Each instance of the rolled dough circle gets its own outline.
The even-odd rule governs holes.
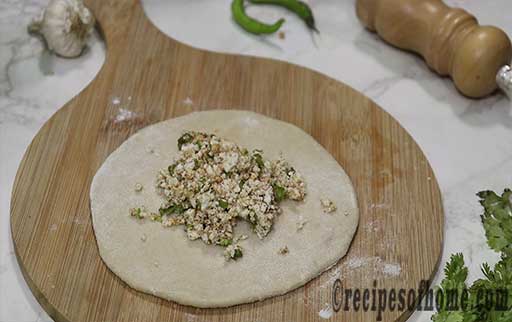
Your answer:
[[[90,192],[92,220],[100,255],[109,269],[134,289],[183,304],[199,307],[222,307],[255,301],[282,294],[301,286],[332,266],[346,254],[357,227],[359,217],[355,192],[348,176],[334,158],[309,135],[296,126],[251,112],[242,111],[215,110],[193,113],[149,126],[139,131],[127,140],[107,158],[94,177]],[[281,204],[283,211],[277,218],[272,231],[264,240],[259,240],[241,220],[235,229],[236,234],[247,234],[250,238],[241,242],[245,254],[240,260],[225,262],[221,247],[209,246],[198,240],[189,241],[182,227],[165,228],[160,224],[149,220],[139,221],[129,216],[129,208],[144,205],[149,211],[157,211],[162,201],[154,187],[158,170],[167,167],[178,154],[177,140],[187,129],[216,134],[249,149],[262,149],[266,159],[276,159],[281,155],[304,176],[308,194],[303,202],[286,201]],[[335,213],[323,214],[320,198],[331,199],[338,208]],[[289,254],[278,254],[279,249],[288,246]],[[307,221],[302,230],[297,230],[298,221]],[[133,187],[139,182],[144,189],[137,193]]]

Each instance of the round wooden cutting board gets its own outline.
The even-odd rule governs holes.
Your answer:
[[[377,312],[343,308],[331,315],[326,304],[331,302],[334,281],[339,277],[343,288],[373,289],[375,282],[378,289],[418,289],[421,280],[430,280],[438,266],[442,247],[444,217],[439,189],[427,160],[415,142],[393,118],[360,93],[328,77],[288,63],[259,58],[220,54],[194,49],[170,39],[155,28],[146,17],[138,0],[87,0],[97,18],[108,47],[106,61],[95,80],[84,90],[55,114],[41,129],[26,152],[17,174],[11,201],[11,224],[16,254],[25,279],[42,306],[56,321],[83,322],[143,321],[274,322],[316,321],[329,316],[334,321],[377,321]],[[89,193],[92,178],[106,157],[134,132],[147,125],[197,110],[216,108],[249,109],[295,124],[309,133],[329,151],[345,169],[354,183],[360,208],[360,226],[348,254],[331,270],[292,292],[260,302],[221,309],[200,309],[184,306],[133,290],[113,274],[100,259],[91,223]],[[411,313],[396,309],[383,312],[382,321],[404,321]],[[117,96],[122,104],[111,102]]]

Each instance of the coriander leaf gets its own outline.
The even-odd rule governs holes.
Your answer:
[[[465,265],[462,253],[452,254],[444,270],[445,274],[445,277],[442,281],[439,289],[443,294],[441,303],[438,303],[440,311],[432,317],[432,321],[439,322],[449,322],[456,321],[465,322],[463,312],[459,311],[461,307],[461,295],[466,289],[466,281],[468,274],[468,269]]]
[[[142,211],[141,208],[137,208],[133,211],[132,215],[139,219],[143,219],[142,214],[141,216]]]
[[[176,164],[170,164],[172,165],[168,166],[168,171],[171,176],[174,174],[174,171],[176,167]]]
[[[169,207],[165,208],[163,207],[159,209],[159,212],[161,216],[171,215],[175,213],[180,214],[181,214],[187,210],[182,207],[184,206],[178,205],[170,205]]]
[[[232,244],[232,239],[221,239],[219,243],[220,246],[226,247]]]
[[[242,250],[240,248],[236,248],[238,249],[235,249],[233,257],[234,260],[235,258],[235,260],[243,256]]]
[[[225,210],[227,210],[229,206],[228,202],[224,200],[219,200],[218,202],[220,207]]]
[[[477,194],[484,209],[484,213],[481,217],[489,247],[494,250],[501,253],[501,259],[493,268],[487,263],[482,263],[482,272],[484,277],[475,281],[468,290],[467,307],[461,307],[461,301],[457,302],[458,308],[451,310],[451,303],[445,299],[440,303],[440,311],[431,317],[433,322],[512,322],[512,216],[511,199],[512,193],[511,189],[505,189],[501,196],[492,191],[482,191]],[[445,277],[441,283],[440,288],[446,298],[449,291],[453,290],[460,292],[465,290],[468,270],[465,266],[462,254],[453,254],[445,269]]]
[[[259,150],[255,150],[255,152],[253,152],[253,159],[256,164],[257,164],[260,169],[262,169],[266,166],[264,166],[264,162],[260,151]]]
[[[512,311],[508,310],[510,311],[503,312],[499,315],[501,316],[495,318],[495,320],[491,320],[491,321],[496,322],[508,322],[512,321]]]
[[[456,311],[445,311],[435,315],[432,317],[432,321],[437,322],[465,322],[464,320],[463,313]]]
[[[280,186],[277,184],[273,184],[272,187],[273,187],[274,195],[276,202],[278,202],[278,203],[286,199],[287,197],[286,189],[285,188]]]
[[[512,210],[510,200],[512,193],[509,189],[505,189],[504,193],[500,196],[491,191],[482,191],[477,194],[481,199],[480,202],[484,208],[484,213],[481,217],[488,242],[489,247],[494,250],[512,256]]]
[[[178,140],[178,147],[180,151],[181,149],[184,144],[188,144],[188,143],[192,142],[193,138],[193,135],[189,133],[184,133]]]
[[[456,288],[465,287],[465,283],[468,275],[468,269],[469,268],[465,267],[464,258],[462,253],[458,253],[452,255],[444,270],[446,276],[441,285],[447,287]]]

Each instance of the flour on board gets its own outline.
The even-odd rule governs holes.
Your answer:
[[[118,123],[126,121],[131,120],[137,117],[137,114],[134,112],[123,108],[119,108],[118,111],[117,115],[114,117],[113,121],[114,123]]]
[[[325,303],[323,308],[318,313],[320,317],[324,319],[328,319],[332,317],[333,313],[334,313],[332,308],[330,304],[329,303]]]

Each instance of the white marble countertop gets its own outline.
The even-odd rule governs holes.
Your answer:
[[[239,30],[230,19],[229,0],[146,0],[144,4],[148,15],[160,29],[174,38],[196,47],[219,51],[270,57],[288,61],[314,69],[346,83],[370,97],[398,120],[420,145],[432,165],[442,190],[446,217],[446,234],[442,266],[452,252],[463,251],[470,268],[470,279],[480,277],[479,267],[482,261],[496,262],[497,257],[486,245],[479,217],[481,210],[474,193],[484,189],[501,190],[512,185],[512,116],[509,99],[500,94],[478,101],[464,98],[455,89],[450,80],[440,78],[431,72],[419,58],[384,45],[376,36],[365,31],[357,21],[354,11],[354,0],[309,0],[316,16],[321,36],[312,38],[298,19],[282,10],[250,7],[250,13],[264,20],[272,21],[279,16],[285,15],[288,21],[284,26],[285,40],[274,36],[262,38],[249,35]],[[26,27],[32,17],[38,14],[46,0],[0,0],[0,322],[18,322],[51,321],[35,300],[22,277],[14,255],[9,226],[9,206],[12,187],[17,168],[26,148],[44,122],[91,81],[102,65],[106,48],[98,35],[94,36],[86,53],[80,59],[68,60],[54,57],[44,53],[42,41],[27,34]],[[480,1],[476,0],[449,0],[449,4],[465,8],[477,16],[481,23],[498,25],[512,36],[512,21],[509,14],[512,5],[509,0]],[[428,321],[431,313],[414,313],[410,321]]]

